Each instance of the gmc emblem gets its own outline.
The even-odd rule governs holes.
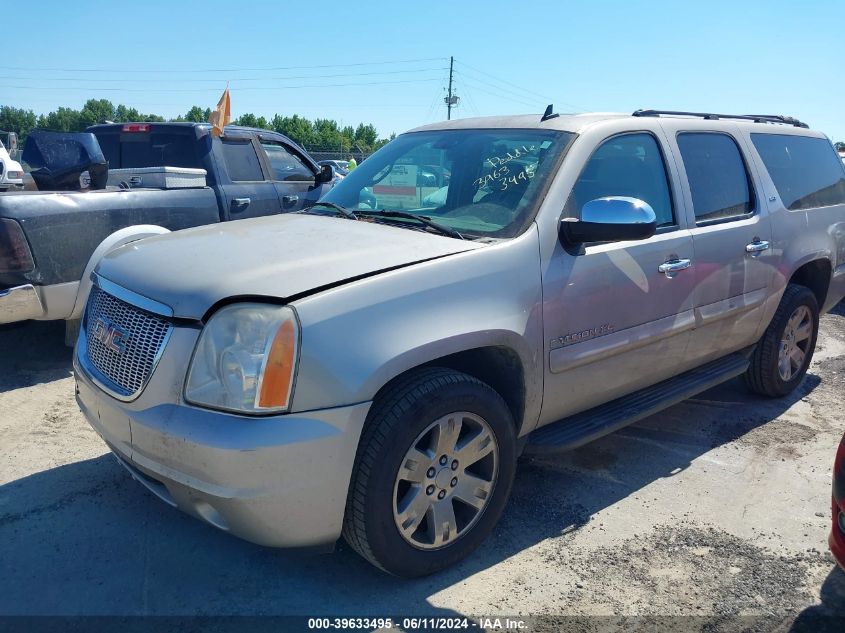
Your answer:
[[[125,350],[127,339],[127,334],[125,331],[104,319],[97,318],[94,325],[92,333],[94,339],[98,341],[107,348],[120,356]]]

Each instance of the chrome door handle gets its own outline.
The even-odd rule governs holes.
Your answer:
[[[243,211],[249,206],[251,202],[251,198],[247,197],[241,198],[235,198],[231,200],[230,209],[231,213],[238,213]]]
[[[299,197],[296,195],[287,195],[282,197],[283,206],[290,206],[295,204],[299,201]]]
[[[745,249],[747,253],[753,254],[757,254],[770,248],[770,242],[763,240],[758,240],[746,245]]]
[[[691,264],[691,259],[677,259],[675,260],[671,260],[659,265],[658,270],[659,272],[664,274],[668,277],[673,277],[678,272],[690,268]]]

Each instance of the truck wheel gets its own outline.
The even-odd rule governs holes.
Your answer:
[[[790,283],[786,289],[776,312],[764,335],[758,343],[752,356],[750,366],[745,375],[746,385],[754,392],[771,397],[782,397],[793,391],[802,381],[810,364],[815,348],[819,323],[819,310],[815,295],[806,287]]]
[[[510,493],[516,465],[516,440],[512,415],[500,395],[484,383],[466,374],[442,368],[428,368],[410,373],[375,400],[359,444],[347,502],[343,533],[347,542],[365,559],[387,572],[401,577],[416,577],[434,573],[468,556],[489,534],[503,512]]]

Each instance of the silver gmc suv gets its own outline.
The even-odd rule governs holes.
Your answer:
[[[548,109],[545,115],[465,119],[422,127],[400,136],[362,163],[308,212],[196,228],[132,243],[108,254],[97,266],[75,355],[78,403],[87,418],[132,476],[167,503],[248,541],[275,547],[329,548],[342,535],[361,556],[391,574],[419,577],[465,558],[488,536],[506,506],[520,452],[551,452],[574,448],[741,374],[752,391],[771,397],[785,396],[802,381],[815,348],[819,316],[845,296],[845,170],[829,139],[793,118],[648,111],[560,116]]]

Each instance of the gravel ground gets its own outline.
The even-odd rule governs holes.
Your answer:
[[[441,615],[540,615],[536,630],[559,630],[564,624],[556,616],[584,616],[564,621],[567,628],[593,629],[616,621],[590,616],[629,616],[627,630],[671,630],[679,622],[704,630],[818,630],[818,624],[802,628],[814,614],[845,614],[845,574],[835,566],[825,544],[830,524],[830,472],[836,446],[845,429],[845,304],[823,317],[819,345],[810,373],[796,393],[781,401],[749,396],[736,380],[576,451],[558,456],[521,460],[512,501],[494,535],[475,555],[456,568],[413,583],[389,578],[364,563],[342,544],[333,555],[307,556],[260,548],[227,536],[162,504],[128,476],[85,422],[74,403],[70,351],[63,347],[61,324],[28,323],[0,328],[0,614],[123,615],[156,614]]]

